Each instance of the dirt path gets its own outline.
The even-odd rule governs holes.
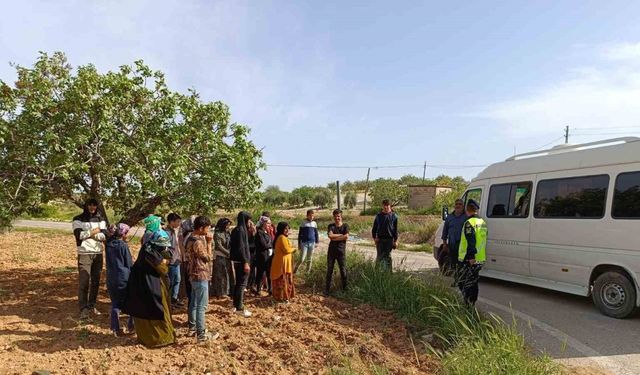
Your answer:
[[[394,374],[434,373],[437,369],[435,360],[423,354],[416,360],[408,332],[402,323],[394,319],[391,314],[366,306],[355,307],[334,299],[305,293],[303,287],[293,304],[286,306],[275,306],[269,297],[249,298],[247,305],[256,313],[251,319],[242,319],[230,313],[231,303],[227,300],[211,302],[207,317],[207,326],[220,332],[222,336],[212,344],[196,345],[193,338],[180,337],[176,346],[149,351],[136,343],[135,337],[118,338],[109,334],[108,297],[103,283],[98,308],[104,313],[94,321],[86,324],[77,321],[77,278],[73,238],[66,234],[57,234],[16,232],[0,236],[0,370],[2,374],[27,374],[38,369],[45,369],[58,374],[120,374],[143,373],[166,374],[247,374],[251,373],[302,374],[328,373],[332,369],[353,369],[357,374],[384,371]],[[173,314],[177,326],[186,322],[185,310]]]

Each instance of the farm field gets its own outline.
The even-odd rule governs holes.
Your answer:
[[[221,337],[211,344],[197,345],[193,338],[179,337],[177,345],[149,351],[136,343],[135,336],[119,338],[110,335],[108,315],[109,301],[103,282],[98,307],[103,314],[89,323],[79,322],[77,308],[77,277],[75,248],[72,235],[43,231],[36,233],[17,231],[0,236],[0,369],[1,374],[23,374],[45,369],[55,374],[128,374],[132,373],[177,374],[246,374],[251,373],[314,374],[318,373],[345,374],[357,373],[400,374],[435,373],[438,361],[419,350],[417,359],[407,328],[391,314],[365,305],[355,306],[333,299],[313,294],[304,288],[303,281],[299,280],[299,293],[294,303],[287,306],[275,306],[269,297],[248,298],[248,306],[255,313],[251,319],[242,319],[230,313],[231,304],[229,300],[211,301],[207,315],[208,328],[220,331]],[[175,326],[180,328],[186,320],[186,311],[177,311],[174,315]]]

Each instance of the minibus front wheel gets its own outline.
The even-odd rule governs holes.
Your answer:
[[[620,319],[629,317],[636,311],[636,290],[632,281],[624,274],[614,270],[605,272],[597,277],[593,285],[592,296],[593,301],[597,308],[605,315]]]

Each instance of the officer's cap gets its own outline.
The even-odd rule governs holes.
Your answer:
[[[466,206],[475,210],[479,210],[479,204],[473,199],[469,199],[467,202]]]

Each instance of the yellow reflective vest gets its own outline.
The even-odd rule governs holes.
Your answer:
[[[486,246],[488,234],[488,228],[486,222],[482,218],[476,217],[470,217],[463,227],[458,254],[458,260],[463,262],[466,255],[468,247],[468,243],[465,234],[465,228],[468,222],[473,227],[475,235],[476,241],[475,247],[477,251],[475,255],[475,261],[481,263],[486,260]]]

